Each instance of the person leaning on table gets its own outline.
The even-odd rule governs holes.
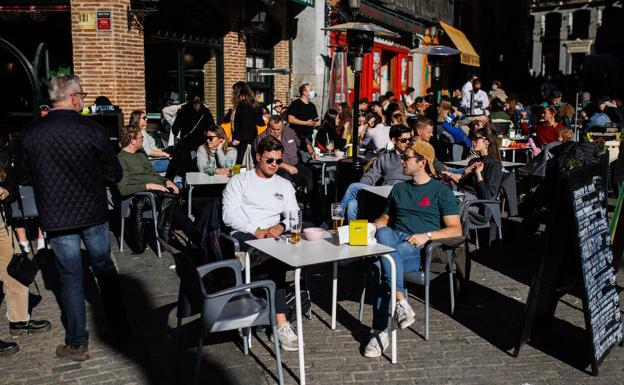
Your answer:
[[[246,251],[248,247],[245,241],[256,239],[273,238],[277,240],[284,231],[288,230],[288,223],[281,221],[281,216],[291,210],[299,210],[293,186],[290,182],[276,174],[282,161],[284,147],[279,141],[271,136],[267,136],[259,142],[256,151],[256,158],[257,164],[255,168],[233,176],[227,184],[223,193],[223,218],[224,224],[232,229],[231,235],[240,241],[241,251]],[[297,336],[285,316],[286,308],[286,273],[289,267],[278,260],[271,258],[260,265],[260,269],[267,272],[269,277],[276,284],[275,305],[278,340],[281,348],[287,351],[294,351],[298,350]]]
[[[420,255],[424,245],[431,240],[460,236],[462,232],[457,201],[450,189],[430,176],[433,170],[434,149],[430,144],[423,141],[417,141],[401,155],[403,171],[411,180],[395,184],[390,193],[385,211],[375,222],[377,242],[397,250],[390,254],[396,264],[396,299],[395,318],[400,329],[405,329],[415,321],[415,313],[405,299],[403,277],[404,272],[417,271],[420,267]],[[390,263],[381,258],[381,268],[383,275],[377,288],[373,311],[373,336],[364,349],[364,357],[380,357],[389,344],[387,329],[391,279],[390,274]],[[373,273],[378,272],[379,264],[374,264]]]

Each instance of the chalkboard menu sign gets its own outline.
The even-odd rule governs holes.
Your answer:
[[[613,259],[607,214],[607,201],[602,176],[591,173],[592,168],[579,170],[569,178],[578,242],[580,249],[580,257],[584,287],[584,301],[586,325],[592,340],[593,352],[593,359],[599,363],[613,346],[622,341],[623,334],[620,310],[619,298],[616,288],[616,279],[615,272],[612,266]]]
[[[520,348],[524,342],[546,332],[554,316],[555,310],[560,297],[568,293],[578,294],[582,297],[586,331],[593,375],[598,375],[598,366],[611,349],[623,340],[623,332],[618,294],[616,290],[616,278],[613,266],[613,256],[607,215],[606,174],[600,164],[592,164],[570,172],[560,177],[553,192],[557,198],[552,210],[551,223],[548,227],[545,251],[540,268],[533,280],[525,309],[525,316],[523,333],[514,353],[517,357]]]

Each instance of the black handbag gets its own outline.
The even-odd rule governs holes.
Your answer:
[[[11,232],[13,251],[13,255],[7,267],[7,273],[13,278],[23,285],[27,287],[33,283],[38,271],[38,266],[34,260],[29,257],[28,253],[18,252],[15,246],[15,235]]]

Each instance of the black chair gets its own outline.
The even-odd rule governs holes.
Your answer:
[[[125,219],[130,216],[131,210],[132,199],[137,196],[145,196],[149,198],[151,209],[143,211],[143,216],[145,219],[149,219],[153,221],[155,235],[156,237],[156,249],[158,258],[162,258],[160,244],[158,241],[158,218],[156,202],[154,194],[146,191],[147,192],[138,192],[122,200],[120,205],[121,225],[119,247],[119,251],[123,252],[124,241]]]
[[[34,190],[32,186],[26,186],[20,185],[18,189],[19,191],[19,198],[10,203],[11,213],[11,218],[23,220],[25,229],[28,229],[27,221],[37,219],[38,217],[38,213],[35,201]],[[44,241],[47,245],[46,233],[44,231]],[[31,252],[35,255],[35,249],[31,248]]]
[[[224,260],[196,267],[189,257],[179,252],[173,253],[176,266],[176,271],[180,279],[180,285],[177,314],[176,340],[178,362],[182,352],[181,333],[182,319],[200,314],[200,330],[197,347],[196,359],[193,377],[193,385],[198,383],[202,357],[202,348],[204,338],[211,333],[241,329],[243,330],[243,336],[244,354],[248,354],[248,338],[252,326],[268,325],[272,327],[273,335],[277,335],[275,319],[275,283],[269,280],[258,281],[248,284],[243,284],[241,276],[241,264],[235,260]],[[211,275],[218,269],[230,269],[234,274],[236,282],[234,286],[223,289],[214,293],[207,293],[205,284],[210,284]],[[275,342],[275,349],[279,384],[283,385],[283,377],[279,342]],[[250,289],[260,289],[264,291],[264,298],[253,295]]]

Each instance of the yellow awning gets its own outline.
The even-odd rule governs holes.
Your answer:
[[[480,66],[480,58],[474,49],[472,45],[468,40],[464,33],[460,30],[450,25],[440,21],[441,28],[442,27],[452,41],[453,43],[460,52],[460,62],[466,65],[478,67]]]

